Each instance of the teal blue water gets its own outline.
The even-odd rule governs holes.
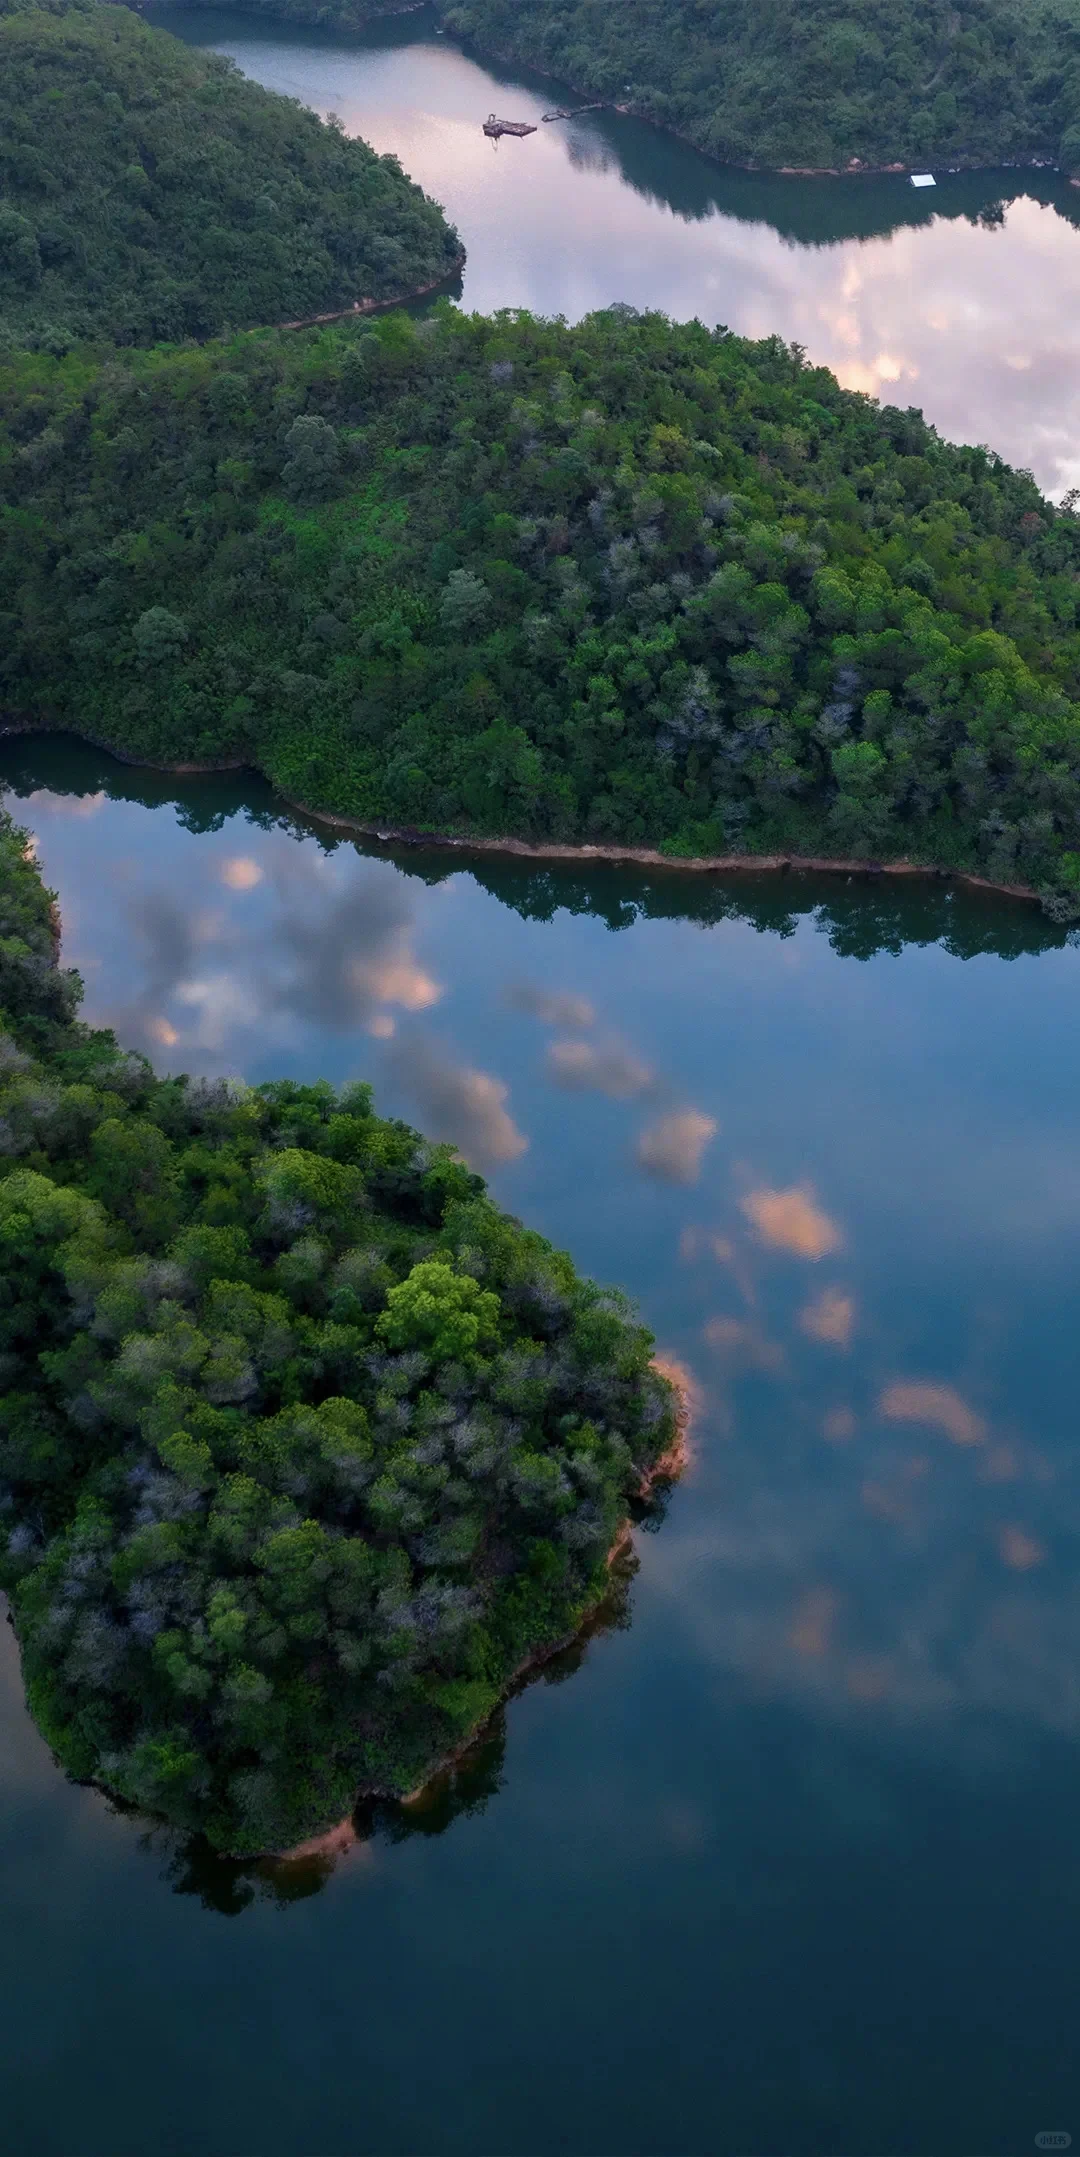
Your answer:
[[[515,305],[574,319],[615,299],[763,337],[777,332],[835,370],[845,386],[924,413],[954,441],[986,442],[1056,495],[1080,481],[1080,192],[1049,169],[938,176],[934,190],[914,191],[904,175],[802,181],[726,170],[643,121],[607,110],[545,125],[542,113],[577,102],[566,86],[463,52],[423,7],[351,35],[217,9],[156,7],[149,16],[188,40],[228,53],[248,75],[342,121],[382,152],[392,152],[457,223],[468,251],[463,304],[484,311]],[[481,122],[493,110],[537,127],[527,139],[485,140]]]
[[[579,1266],[629,1289],[696,1389],[691,1465],[657,1533],[640,1534],[628,1614],[519,1697],[452,1789],[425,1812],[360,1818],[358,1843],[334,1866],[242,1874],[63,1783],[24,1714],[9,1633],[0,1668],[0,1973],[5,2147],[39,2157],[474,2157],[773,2157],[1012,2156],[1049,2129],[1078,2134],[1080,1626],[1076,1285],[1080,1256],[1080,952],[1030,908],[947,886],[760,877],[722,880],[364,850],[301,825],[251,779],[154,779],[71,742],[4,741],[0,773],[62,904],[65,958],[84,972],[87,1011],[168,1068],[373,1078],[380,1104],[458,1142],[504,1201],[572,1252]]]

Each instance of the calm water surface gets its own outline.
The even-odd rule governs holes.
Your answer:
[[[1032,911],[947,890],[760,878],[721,882],[363,852],[284,816],[256,781],[168,782],[58,740],[0,744],[0,771],[64,910],[65,958],[84,972],[89,1018],[111,1024],[164,1068],[375,1080],[380,1104],[458,1142],[504,1201],[568,1249],[583,1268],[628,1287],[699,1391],[692,1468],[658,1534],[640,1534],[628,1619],[519,1698],[456,1787],[422,1815],[361,1821],[361,1844],[328,1876],[238,1874],[61,1781],[24,1713],[9,1634],[0,1670],[0,1982],[5,2147],[39,2157],[413,2157],[608,2157],[846,2157],[1029,2152],[1039,2131],[1080,2128],[1075,2047],[1080,2005],[1080,1468],[1075,1309],[1080,1253],[1080,954]]]
[[[352,36],[192,8],[152,14],[183,37],[231,55],[248,75],[342,121],[381,151],[391,151],[458,224],[468,250],[464,304],[485,311],[513,305],[575,318],[615,299],[728,326],[754,338],[778,332],[833,368],[844,385],[922,409],[954,440],[987,442],[1055,494],[1080,482],[1080,193],[1050,171],[940,176],[936,192],[914,192],[905,178],[787,181],[726,171],[643,122],[609,112],[544,127],[525,140],[485,140],[480,124],[490,110],[538,122],[544,110],[576,101],[563,85],[470,58],[439,34],[424,11]]]

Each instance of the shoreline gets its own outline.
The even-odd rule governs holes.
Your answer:
[[[474,38],[460,35],[443,25],[443,33],[468,55],[512,69],[523,69],[579,96],[598,100],[598,108],[639,120],[689,148],[719,170],[744,172],[763,178],[813,177],[862,178],[909,175],[917,169],[926,170],[925,161],[917,167],[900,160],[873,165],[855,157],[839,167],[810,167],[792,164],[770,166],[749,161],[720,158],[699,144],[692,135],[636,105],[608,99],[599,91],[558,76],[552,76],[527,58],[481,44]],[[961,152],[962,163],[944,169],[949,177],[969,172],[1048,171],[1069,179],[1052,157],[1038,152],[1003,164]],[[370,15],[368,21],[388,19],[389,10]],[[438,0],[431,1],[439,13]],[[277,17],[282,22],[296,18]]]
[[[238,11],[255,20],[287,27],[310,28],[360,35],[373,26],[430,9],[440,18],[439,32],[465,54],[511,69],[523,69],[556,87],[597,101],[595,108],[639,120],[689,148],[719,170],[743,172],[763,178],[862,178],[909,175],[917,169],[926,170],[926,159],[917,167],[902,160],[870,164],[856,157],[837,167],[815,167],[792,164],[771,166],[744,160],[722,159],[702,146],[692,135],[636,105],[607,98],[598,90],[549,72],[528,58],[485,45],[472,36],[459,34],[445,24],[441,0],[387,0],[387,4],[363,8],[354,14],[343,9],[330,21],[323,10],[300,14],[287,7],[270,12],[252,0],[238,0]],[[1037,152],[1002,163],[965,153],[953,152],[962,162],[945,168],[946,177],[970,172],[1049,171],[1080,188],[1080,179],[1072,180],[1051,155]],[[333,315],[311,318],[311,323],[275,325],[279,327],[298,327],[343,318]],[[186,5],[198,5],[198,0],[166,0],[166,6],[183,11]],[[125,0],[142,14],[148,0]],[[406,304],[404,300],[374,303],[379,307]],[[156,27],[166,27],[157,21],[158,8],[152,7]],[[419,293],[405,296],[409,299],[425,296]]]
[[[602,1593],[583,1613],[579,1621],[563,1638],[534,1650],[507,1679],[497,1702],[477,1727],[435,1765],[420,1784],[403,1795],[371,1788],[358,1789],[354,1806],[373,1799],[416,1808],[483,1738],[492,1721],[531,1675],[583,1638],[605,1599]],[[699,1388],[691,1373],[676,1358],[657,1353],[652,1365],[672,1386],[675,1397],[675,1432],[666,1450],[641,1474],[633,1494],[637,1502],[646,1502],[658,1483],[678,1481],[690,1459],[689,1432],[700,1402]],[[278,1866],[325,1860],[331,1865],[359,1841],[351,1815],[284,1851],[259,1853],[253,1861]],[[609,1574],[632,1544],[633,1523],[628,1513],[621,1521],[604,1563]]]
[[[386,299],[363,298],[342,309],[309,317],[253,326],[247,334],[260,335],[268,328],[275,331],[298,330],[321,326],[338,321],[360,319],[411,304],[440,290],[463,272],[467,257],[466,249],[462,247],[452,265],[440,276],[405,293]]]
[[[389,827],[364,823],[310,807],[278,793],[290,808],[314,821],[385,843],[487,854],[498,853],[524,858],[555,860],[568,863],[601,862],[663,868],[699,874],[816,872],[877,877],[884,875],[961,882],[973,887],[1037,903],[1038,891],[1027,885],[995,882],[968,871],[906,860],[884,861],[785,853],[691,856],[667,855],[660,850],[613,842],[569,844],[558,842],[426,833],[411,827]]]
[[[218,1857],[245,1867],[260,1866],[268,1869],[321,1862],[331,1871],[337,1860],[360,1842],[353,1822],[358,1805],[372,1801],[415,1807],[482,1740],[490,1725],[531,1675],[585,1638],[609,1591],[605,1589],[583,1610],[579,1620],[565,1635],[532,1651],[507,1678],[494,1705],[467,1736],[435,1763],[423,1781],[405,1795],[374,1786],[358,1786],[350,1814],[286,1849],[245,1853],[217,1852]],[[652,1358],[654,1368],[667,1379],[674,1393],[675,1431],[669,1444],[651,1465],[642,1469],[630,1495],[637,1502],[646,1503],[659,1482],[677,1482],[691,1459],[689,1433],[703,1398],[697,1380],[679,1359],[660,1352]],[[609,1574],[632,1545],[633,1521],[629,1512],[622,1518],[604,1562]],[[111,1805],[138,1812],[96,1776],[90,1774],[80,1786],[98,1791]],[[0,1609],[18,1638],[9,1600],[0,1595]]]
[[[552,860],[570,865],[600,863],[656,868],[698,875],[816,873],[876,878],[890,876],[959,883],[975,889],[1038,904],[1040,895],[1033,886],[993,881],[972,871],[901,859],[891,861],[782,852],[691,857],[667,854],[658,849],[613,842],[563,842],[426,832],[414,827],[367,822],[314,808],[286,794],[260,767],[241,760],[163,764],[126,754],[73,728],[10,721],[0,725],[0,740],[31,734],[65,734],[110,756],[125,767],[175,777],[196,777],[232,774],[249,770],[265,780],[278,800],[307,820],[388,846],[425,847],[464,854],[501,855],[523,859]]]

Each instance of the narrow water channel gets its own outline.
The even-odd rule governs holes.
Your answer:
[[[360,1820],[360,1843],[331,1873],[239,1874],[60,1780],[23,1710],[9,1634],[0,1672],[0,1965],[6,2143],[39,2156],[373,2157],[754,2152],[1010,2153],[1076,2120],[1080,1604],[1075,1305],[1080,1259],[1080,951],[1032,909],[950,887],[751,876],[731,881],[365,851],[295,820],[256,781],[159,779],[47,737],[0,744],[0,782],[61,898],[65,960],[84,972],[87,1013],[168,1068],[374,1079],[380,1106],[457,1140],[506,1202],[600,1277],[626,1286],[697,1389],[693,1463],[658,1534],[640,1535],[629,1604],[588,1647],[519,1697],[454,1788],[423,1813]]]
[[[477,59],[437,33],[433,15],[421,9],[350,36],[220,10],[155,9],[149,17],[190,40],[228,54],[251,77],[341,120],[382,152],[391,152],[457,223],[468,251],[463,304],[484,312],[515,305],[572,319],[615,300],[799,342],[846,385],[903,406],[917,405],[949,438],[989,444],[1056,496],[1080,481],[1080,191],[1050,171],[939,175],[935,191],[915,192],[904,177],[796,181],[726,170],[644,122],[608,111],[545,126],[542,112],[575,99],[565,86]],[[526,140],[487,141],[481,123],[491,110],[538,124]]]
[[[823,2157],[1010,2157],[1053,2129],[1077,2134],[1080,1453],[1076,1431],[1076,1284],[1080,1271],[1080,949],[1032,909],[948,885],[635,873],[358,848],[295,818],[253,779],[165,780],[56,737],[0,742],[0,782],[61,899],[65,960],[84,974],[87,1013],[166,1069],[374,1080],[380,1105],[458,1143],[505,1203],[570,1251],[581,1268],[627,1289],[694,1385],[693,1463],[658,1534],[639,1534],[629,1595],[590,1642],[515,1700],[453,1784],[421,1811],[359,1818],[359,1842],[335,1867],[239,1871],[63,1782],[25,1714],[11,1632],[0,1634],[0,1958],[5,2146],[41,2157],[552,2157]],[[614,299],[798,340],[853,388],[919,407],[951,437],[989,442],[1055,492],[1080,482],[1080,195],[1050,173],[940,177],[932,197],[897,179],[793,183],[724,171],[646,125],[608,112],[544,126],[564,89],[461,53],[422,11],[352,38],[194,8],[154,17],[393,152],[457,221],[469,250],[462,303],[579,315]],[[538,123],[536,135],[492,146],[479,124],[492,107]]]

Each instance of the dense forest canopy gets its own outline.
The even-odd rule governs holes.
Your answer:
[[[612,102],[625,102],[726,162],[840,168],[857,159],[867,164],[989,164],[1041,156],[1080,170],[1080,0],[721,0],[457,0],[443,11],[447,25],[491,53],[527,62]]]
[[[613,308],[574,328],[525,316],[468,319],[447,305],[420,323],[401,315],[318,333],[238,337],[225,347],[130,355],[100,367],[80,357],[12,356],[0,371],[0,680],[8,710],[66,725],[139,760],[252,763],[291,798],[375,824],[651,845],[690,855],[780,849],[872,858],[901,855],[1040,887],[1060,919],[1080,913],[1080,525],[987,451],[948,446],[914,413],[878,407],[790,349]]]
[[[8,346],[40,342],[59,350],[83,337],[125,345],[208,336],[230,325],[279,321],[349,307],[356,299],[397,297],[451,275],[461,250],[457,235],[392,157],[381,157],[296,103],[246,81],[227,60],[193,50],[124,9],[78,0],[51,9],[15,7],[7,12],[0,0],[0,335]]]
[[[404,1793],[487,1717],[521,1664],[565,1639],[605,1589],[608,1551],[631,1498],[674,1436],[673,1397],[623,1299],[579,1280],[569,1259],[499,1211],[453,1152],[373,1113],[369,1088],[167,1081],[77,1021],[78,979],[57,969],[51,906],[19,832],[0,815],[0,1577],[12,1597],[32,1712],[65,1767],[238,1853],[284,1846],[348,1813],[358,1788]]]
[[[415,13],[424,0],[240,0],[233,12],[256,15],[273,22],[295,22],[330,30],[361,29],[370,23],[394,15]],[[186,0],[152,0],[157,19],[164,20],[176,5],[184,6]],[[117,4],[140,6],[143,0],[117,0]],[[209,0],[209,6],[227,6],[231,0]],[[195,4],[202,6],[205,0],[195,0]]]
[[[721,161],[769,168],[798,167],[842,170],[852,165],[991,165],[1042,158],[1080,172],[1080,0],[800,0],[725,0],[722,6],[707,0],[435,0],[446,26],[491,55],[528,64],[613,104],[625,105],[674,130]],[[398,9],[384,0],[241,0],[245,10],[346,29]]]

